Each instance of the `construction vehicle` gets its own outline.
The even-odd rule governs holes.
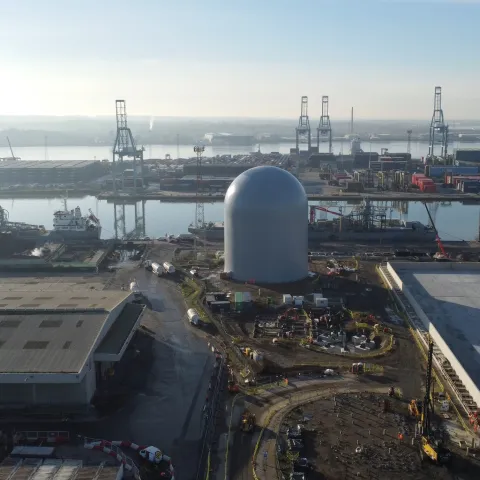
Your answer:
[[[444,465],[448,463],[451,459],[451,452],[444,446],[441,438],[437,436],[431,425],[431,418],[434,412],[431,397],[433,358],[433,342],[430,341],[428,355],[426,382],[426,388],[422,411],[420,416],[421,418],[420,424],[421,434],[420,455],[422,460],[428,458],[437,464]]]
[[[416,399],[412,399],[409,404],[408,408],[410,415],[416,418],[420,419],[422,414],[423,409],[423,405],[422,401]]]
[[[241,430],[244,432],[249,433],[253,432],[256,424],[256,419],[255,415],[250,412],[249,410],[245,410],[241,418]]]
[[[436,261],[450,261],[450,258],[447,252],[446,252],[442,242],[441,241],[439,234],[429,210],[425,201],[424,205],[432,227],[435,233],[435,239],[437,243],[439,250],[439,252],[435,253],[433,257]]]
[[[228,392],[231,393],[238,393],[240,389],[238,384],[233,380],[229,380],[228,383]]]

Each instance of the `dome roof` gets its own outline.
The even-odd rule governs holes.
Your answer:
[[[229,206],[252,207],[257,208],[273,207],[277,210],[299,203],[304,204],[306,200],[306,194],[303,186],[292,174],[285,170],[277,167],[269,166],[260,166],[245,171],[234,180],[228,189],[225,198],[225,203]]]

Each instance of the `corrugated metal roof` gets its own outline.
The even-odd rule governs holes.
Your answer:
[[[33,313],[18,315],[0,315],[0,337],[4,343],[0,347],[0,373],[76,373],[80,372],[97,337],[104,325],[109,313],[67,313],[40,314]],[[45,328],[45,323],[52,326]]]

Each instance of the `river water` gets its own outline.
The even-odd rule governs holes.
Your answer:
[[[172,234],[186,233],[195,216],[195,203],[164,203],[152,200],[145,203],[145,233],[152,238]],[[474,240],[478,236],[480,209],[479,205],[463,205],[458,202],[447,205],[439,204],[435,221],[441,237],[445,240]],[[16,199],[0,198],[0,205],[8,211],[10,220],[35,224],[43,224],[47,229],[52,228],[54,211],[62,207],[62,199]],[[78,205],[85,214],[90,208],[100,220],[103,228],[102,238],[110,238],[114,236],[115,228],[115,212],[113,204],[98,200],[90,195],[82,198],[68,198],[68,207],[73,208]],[[47,157],[51,160],[86,160],[110,158],[110,147],[48,147]],[[391,216],[428,223],[428,217],[424,206],[418,202],[410,202],[408,206],[408,215],[393,211]],[[45,160],[44,147],[15,148],[15,154],[25,160]],[[223,221],[223,203],[205,204],[205,221]],[[225,148],[206,147],[205,156],[226,154],[249,153],[249,147]],[[372,150],[378,151],[382,148],[387,148],[392,152],[406,152],[406,143],[399,142],[385,143],[372,143]],[[167,146],[157,145],[151,147],[152,158],[162,158],[168,153],[176,157],[177,146]],[[125,223],[127,232],[135,227],[135,205],[125,205]],[[427,143],[414,143],[412,147],[412,156],[419,157],[426,155],[428,148]],[[276,151],[288,152],[290,145],[262,145],[262,152]],[[189,157],[193,155],[192,146],[180,146],[179,151],[180,157]],[[480,148],[480,144],[465,144],[468,148]],[[339,152],[341,147],[339,142],[334,144],[334,151]],[[150,147],[146,147],[146,158],[150,156]],[[344,142],[344,152],[348,151],[348,143]],[[364,150],[368,151],[370,146],[363,143]],[[122,212],[117,211],[117,220]],[[1,151],[0,156],[9,154]],[[139,203],[137,209],[142,210]],[[332,211],[338,207],[332,206]],[[390,216],[389,209],[386,216]]]
[[[90,147],[47,147],[19,147],[14,149],[14,154],[24,160],[91,160],[112,159],[112,146],[92,146]],[[165,158],[165,154],[170,154],[172,158],[186,158],[194,156],[193,145],[180,145],[177,152],[177,145],[153,145],[145,147],[145,158]],[[386,148],[391,152],[407,152],[407,142],[365,142],[362,143],[362,149],[366,152],[372,151],[380,153],[381,148]],[[205,157],[227,154],[246,154],[252,152],[252,147],[215,147],[207,146],[204,153]],[[290,148],[295,146],[287,143],[280,144],[261,144],[261,152],[268,153],[274,151],[284,153],[289,153]],[[428,152],[428,144],[424,142],[412,142],[411,147],[412,158],[420,158],[426,156]],[[334,141],[332,145],[334,153],[349,153],[350,145],[348,141],[342,142]],[[449,147],[450,151],[461,146],[469,148],[480,148],[480,143],[466,143],[462,144],[455,142]],[[0,157],[12,156],[10,151],[5,148],[0,150]],[[327,143],[320,143],[320,152],[328,151]]]

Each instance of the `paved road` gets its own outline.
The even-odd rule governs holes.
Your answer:
[[[136,394],[130,403],[122,410],[109,419],[104,421],[102,426],[104,438],[115,440],[130,440],[140,444],[155,445],[173,457],[178,479],[195,479],[203,419],[203,407],[214,362],[213,354],[209,351],[206,341],[197,336],[186,321],[183,300],[177,286],[166,278],[160,278],[143,269],[134,269],[131,273],[136,279],[140,289],[146,294],[151,304],[151,311],[147,312],[143,323],[156,335],[153,347],[153,362],[149,370],[147,383],[144,389]],[[101,429],[97,424],[95,430]]]

